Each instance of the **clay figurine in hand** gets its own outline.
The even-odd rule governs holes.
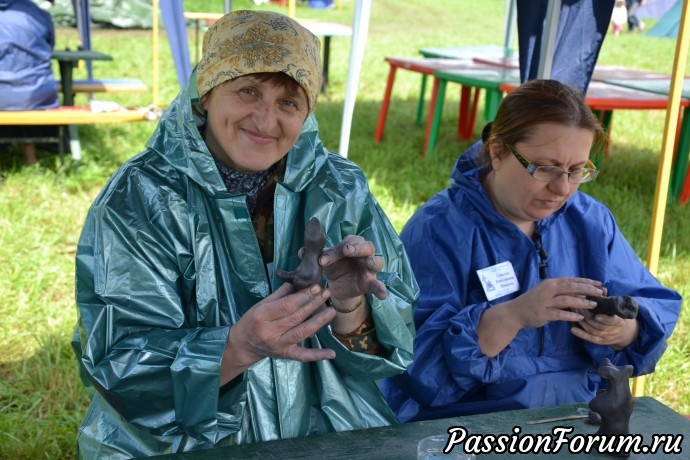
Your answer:
[[[597,306],[590,311],[594,314],[603,314],[612,316],[616,315],[624,319],[634,319],[637,317],[639,306],[636,300],[629,296],[597,297],[588,297],[588,299],[596,302]]]
[[[600,427],[596,434],[611,436],[629,434],[629,423],[633,408],[633,399],[629,384],[629,380],[633,371],[633,365],[617,366],[613,365],[609,359],[605,358],[598,369],[599,375],[606,380],[607,388],[599,392],[589,403],[590,414],[588,422],[593,424],[600,418]],[[613,452],[608,454],[615,457],[629,457],[629,452]]]
[[[326,241],[326,236],[317,217],[312,217],[309,221],[305,230],[304,241],[304,248],[300,264],[295,270],[287,272],[280,269],[275,269],[275,275],[284,281],[293,284],[298,290],[316,284],[321,284],[323,276],[322,272],[322,268],[319,263],[319,259]]]

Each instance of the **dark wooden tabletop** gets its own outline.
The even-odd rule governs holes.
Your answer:
[[[224,447],[208,450],[160,456],[155,459],[185,460],[238,459],[326,459],[415,460],[418,441],[427,436],[448,434],[448,430],[453,427],[466,432],[468,436],[486,434],[515,436],[515,445],[521,442],[527,443],[525,435],[551,435],[553,447],[559,430],[572,430],[565,434],[572,446],[585,442],[598,430],[597,426],[587,424],[585,419],[528,424],[529,421],[586,413],[587,404],[575,404],[548,408],[518,410],[404,424],[394,426],[317,435],[305,437]],[[630,460],[659,458],[668,459],[690,459],[690,421],[666,406],[650,397],[636,398],[630,425],[630,435],[639,435],[640,447],[652,446],[654,435],[664,435],[666,441],[661,443],[656,453],[631,453]],[[570,453],[566,444],[558,454],[541,452],[522,455],[522,458],[544,458],[557,459],[568,458],[605,460],[615,458],[604,454],[594,453]],[[490,452],[476,455],[478,460],[506,458],[507,453]],[[664,454],[663,447],[675,447],[675,452]]]

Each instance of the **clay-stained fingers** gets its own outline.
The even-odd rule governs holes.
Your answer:
[[[273,294],[257,304],[245,313],[230,331],[234,347],[245,356],[249,356],[248,361],[255,361],[263,357],[284,358],[307,360],[331,359],[331,353],[321,351],[315,352],[296,350],[301,342],[332,321],[335,316],[333,309],[323,309],[317,312],[329,294],[316,284],[296,292],[292,292],[293,288],[280,288]],[[284,295],[287,291],[292,293]]]
[[[304,362],[326,359],[331,359],[335,357],[334,351],[327,349],[312,349],[303,347],[298,344],[314,335],[319,330],[332,321],[336,313],[334,309],[323,309],[305,321],[294,327],[286,331],[280,340],[286,344],[284,358],[296,360]]]
[[[285,283],[273,293],[257,305],[261,307],[261,319],[268,321],[278,321],[283,320],[288,324],[296,325],[307,319],[325,301],[324,290],[320,285],[313,285],[298,291],[290,283]]]
[[[366,292],[370,293],[376,297],[381,300],[385,300],[387,297],[387,289],[385,284],[377,279],[374,278],[369,280],[366,286]]]
[[[605,294],[606,290],[600,281],[585,278],[573,277],[565,277],[561,278],[557,278],[559,285],[559,295],[584,296],[601,296]]]
[[[385,263],[383,257],[376,255],[367,257],[366,264],[369,271],[376,273],[383,270]]]
[[[345,258],[356,258],[371,257],[375,256],[375,248],[373,243],[364,239],[363,237],[355,235],[350,235],[345,237],[342,241],[335,246],[324,250],[318,262],[324,267],[336,263]]]

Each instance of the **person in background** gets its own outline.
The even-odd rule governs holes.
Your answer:
[[[374,381],[403,372],[412,360],[413,312],[418,289],[400,239],[370,192],[362,170],[346,158],[328,151],[320,141],[314,112],[322,77],[318,38],[291,18],[268,11],[237,11],[220,18],[205,34],[203,55],[188,84],[167,109],[143,152],[126,162],[110,180],[88,211],[76,254],[76,299],[79,318],[72,343],[86,384],[93,389],[91,405],[77,437],[80,458],[130,458],[386,425],[398,423]],[[302,289],[279,279],[274,271],[294,269],[299,263],[308,220],[317,216],[326,235],[325,250],[317,249],[318,279]]]
[[[411,218],[400,233],[421,290],[415,314],[416,334],[413,363],[404,374],[382,381],[381,388],[402,422],[515,409],[551,406],[590,401],[603,386],[597,369],[606,357],[616,366],[633,365],[635,376],[651,373],[662,355],[679,316],[682,299],[678,293],[661,285],[642,263],[621,232],[610,209],[578,188],[600,174],[588,157],[593,146],[602,146],[606,133],[584,102],[582,92],[557,81],[536,79],[525,83],[505,97],[492,124],[485,129],[480,153],[469,152],[459,158],[452,173],[450,187],[430,198]],[[631,296],[640,306],[635,319],[591,313],[596,297]]]
[[[631,32],[635,31],[636,29],[641,32],[645,30],[646,24],[640,20],[637,16],[637,10],[641,7],[646,5],[646,0],[626,0],[627,14],[628,31]]]
[[[0,95],[0,111],[14,111],[55,108],[59,105],[57,87],[51,67],[51,57],[55,41],[54,26],[49,13],[43,10],[30,0],[0,0]],[[22,142],[23,138],[43,137],[49,135],[54,138],[56,130],[54,127],[15,126],[0,126],[0,138],[17,138],[25,158],[27,165],[36,163],[36,145],[32,142]]]
[[[613,32],[615,36],[619,36],[621,32],[623,27],[628,21],[628,14],[625,0],[616,0],[614,7],[612,12],[611,21],[613,28]]]

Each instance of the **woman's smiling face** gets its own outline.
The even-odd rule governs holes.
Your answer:
[[[274,79],[260,78],[256,75],[245,75],[218,85],[202,98],[202,104],[208,115],[205,136],[205,140],[210,152],[219,160],[231,167],[246,174],[250,174],[265,170],[285,156],[298,139],[304,122],[309,113],[308,99],[304,89],[293,80],[287,83]]]

